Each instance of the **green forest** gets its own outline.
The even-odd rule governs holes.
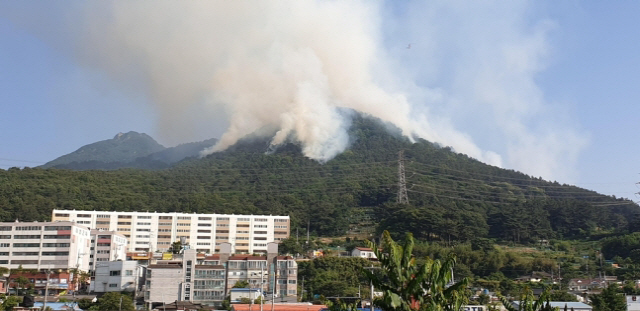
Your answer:
[[[348,150],[324,164],[303,157],[299,145],[287,144],[271,150],[268,141],[260,138],[246,139],[227,150],[202,158],[190,158],[165,169],[157,170],[130,169],[77,171],[61,169],[31,168],[0,170],[0,221],[49,221],[53,209],[138,211],[291,215],[293,224],[292,231],[306,232],[308,225],[313,236],[342,236],[356,231],[372,237],[386,229],[396,236],[412,232],[418,240],[454,243],[485,239],[505,243],[528,244],[551,239],[592,239],[625,234],[634,230],[632,221],[638,212],[638,206],[630,201],[599,194],[593,191],[549,181],[485,164],[448,148],[419,139],[413,141],[400,135],[398,130],[365,116],[355,116],[350,132],[352,140]],[[396,195],[398,188],[398,154],[402,149],[410,204],[396,204]]]

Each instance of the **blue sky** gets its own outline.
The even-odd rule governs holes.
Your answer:
[[[307,93],[297,89],[294,94],[307,103],[310,94],[351,107],[367,109],[373,114],[399,107],[424,118],[395,118],[392,123],[412,122],[407,131],[418,131],[424,138],[436,140],[481,159],[530,174],[635,200],[636,184],[640,179],[638,119],[640,115],[640,48],[639,1],[559,1],[513,2],[478,1],[388,2],[355,2],[349,6],[306,3],[289,8],[277,6],[262,8],[263,15],[287,21],[259,20],[258,13],[243,7],[225,7],[242,25],[218,15],[218,23],[210,22],[211,16],[195,14],[203,8],[149,7],[71,2],[47,3],[22,1],[0,4],[0,168],[38,165],[85,145],[129,130],[148,133],[167,146],[226,135],[238,128],[237,135],[253,129],[242,124],[244,119],[262,125],[275,121],[286,133],[295,133],[308,147],[310,157],[323,157],[327,148],[342,148],[312,141],[319,125],[311,123],[311,135],[301,130],[308,116],[298,111],[323,106],[327,103],[274,108],[267,106],[254,107],[241,96],[247,86],[252,91],[265,83],[261,80],[238,81],[232,85],[218,82],[219,74],[207,74],[217,70],[233,80],[234,74],[270,70],[273,54],[282,59],[283,67],[266,76],[283,80],[304,75],[314,88]],[[355,81],[365,75],[363,88],[398,101],[395,107],[363,106],[364,95],[351,103],[345,94],[353,94],[330,85],[344,76]],[[283,43],[266,55],[234,59],[233,53],[246,54],[277,40]],[[328,107],[313,112],[333,128],[343,126]],[[220,60],[256,63],[252,68],[225,67]],[[333,73],[332,63],[355,64],[348,73]],[[297,67],[312,68],[319,59],[321,80],[313,70],[290,70],[288,59]],[[271,110],[284,109],[267,122],[246,109],[266,114]],[[152,26],[127,25],[128,18],[135,21],[146,9],[154,13],[139,20]],[[323,27],[304,25],[305,20],[323,21],[332,16]],[[330,52],[346,46],[344,59],[337,59]],[[188,55],[175,64],[185,65],[177,70],[170,55]],[[210,36],[213,43],[230,42],[228,46],[213,47],[206,44]],[[275,30],[254,33],[263,24]],[[166,92],[167,84],[186,92]],[[342,24],[345,34],[334,31]],[[297,50],[312,51],[311,57]],[[329,138],[341,134],[328,131]],[[293,13],[305,18],[288,18]]]

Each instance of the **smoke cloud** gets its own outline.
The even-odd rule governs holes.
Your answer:
[[[25,9],[21,4],[6,4],[2,15],[27,29],[83,66],[104,74],[126,92],[143,93],[157,110],[160,135],[168,142],[184,142],[194,129],[191,116],[195,112],[215,120],[223,114],[228,123],[217,144],[202,154],[224,150],[245,136],[266,127],[278,128],[271,145],[277,146],[288,140],[299,141],[306,156],[319,161],[329,160],[347,148],[350,119],[343,108],[350,108],[395,124],[409,137],[415,135],[441,144],[493,165],[504,165],[549,177],[565,177],[561,157],[576,156],[584,142],[582,136],[565,127],[540,133],[541,124],[530,125],[542,115],[547,104],[534,80],[547,51],[546,34],[553,26],[545,20],[522,25],[527,13],[527,5],[456,2],[411,3],[400,9],[392,3],[361,1],[264,1],[102,2],[48,2],[48,8]],[[566,138],[576,143],[566,145]],[[494,18],[502,23],[489,23]]]

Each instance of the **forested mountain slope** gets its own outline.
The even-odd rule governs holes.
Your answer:
[[[268,142],[260,139],[244,140],[226,151],[213,154],[205,158],[185,160],[170,168],[161,170],[122,169],[110,171],[79,171],[34,168],[0,170],[0,221],[48,220],[53,208],[68,209],[139,211],[167,211],[250,214],[291,214],[294,225],[305,229],[308,221],[313,233],[326,236],[344,234],[358,209],[365,207],[371,209],[380,229],[387,229],[397,233],[412,231],[419,239],[442,240],[467,240],[485,237],[525,243],[544,238],[584,237],[594,233],[614,230],[625,231],[629,217],[637,212],[638,206],[629,201],[617,199],[580,188],[546,181],[514,171],[493,167],[423,140],[413,143],[398,134],[393,134],[377,121],[359,115],[354,120],[351,130],[352,146],[346,151],[324,165],[304,157],[297,145],[288,144],[268,153]],[[398,150],[404,150],[410,205],[396,205]]]

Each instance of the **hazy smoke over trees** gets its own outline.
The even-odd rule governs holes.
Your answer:
[[[540,175],[553,174],[561,155],[573,155],[581,148],[568,149],[558,135],[545,138],[527,129],[524,114],[534,113],[541,104],[538,95],[532,105],[510,92],[511,87],[519,88],[518,78],[529,79],[539,69],[538,60],[545,48],[544,42],[545,26],[528,35],[515,32],[515,38],[497,38],[515,46],[506,67],[516,69],[511,78],[509,69],[498,78],[491,75],[492,70],[479,71],[474,60],[479,55],[463,56],[451,72],[457,73],[462,65],[472,73],[489,73],[472,77],[461,76],[449,85],[419,86],[411,79],[438,80],[434,63],[441,61],[433,50],[452,48],[451,44],[438,39],[438,29],[434,28],[409,50],[412,38],[401,37],[402,42],[384,39],[389,32],[384,25],[407,28],[404,34],[419,33],[423,26],[411,24],[423,17],[408,16],[406,21],[384,22],[389,4],[366,1],[263,1],[101,2],[56,2],[31,10],[8,5],[4,15],[28,29],[56,48],[68,54],[82,66],[99,70],[118,83],[122,90],[143,93],[156,108],[161,137],[168,142],[185,142],[193,128],[188,112],[197,111],[212,117],[222,113],[229,124],[217,145],[204,153],[223,150],[244,136],[265,128],[278,129],[271,143],[277,145],[289,139],[300,142],[306,156],[321,161],[330,159],[348,147],[349,116],[344,115],[342,107],[355,109],[395,124],[408,136],[417,136],[446,145],[490,164],[506,165]],[[467,112],[472,114],[485,101],[498,104],[486,104],[481,110],[493,112],[500,139],[506,141],[496,152],[481,150],[469,135],[455,128],[452,117],[466,109],[451,113],[441,107],[455,107],[465,100],[478,104]],[[416,70],[424,69],[434,74],[428,79],[415,76],[399,54],[411,50]],[[524,153],[536,154],[536,148],[547,151],[535,168],[515,160]],[[474,80],[473,89],[482,88],[484,92],[458,92],[458,88],[469,80]],[[524,5],[512,5],[505,14],[522,14]],[[525,96],[536,94],[538,88],[525,82]],[[419,7],[423,12],[432,13],[447,5]],[[566,136],[578,142],[583,142],[570,131]],[[501,109],[512,102],[517,108]],[[398,46],[389,49],[388,42]],[[499,153],[508,156],[505,162]]]

